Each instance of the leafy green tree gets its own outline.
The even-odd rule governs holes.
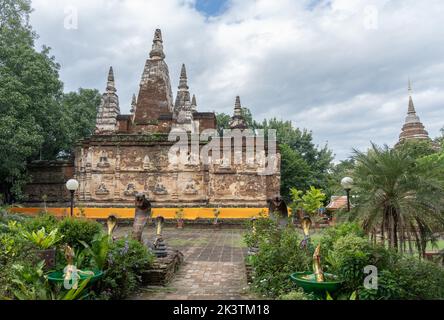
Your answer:
[[[53,119],[60,115],[57,109],[56,99],[60,96],[62,86],[58,79],[58,66],[48,54],[48,49],[44,48],[40,53],[34,49],[34,41],[36,37],[29,23],[29,15],[31,11],[30,1],[24,0],[4,0],[0,9],[0,143],[0,191],[5,194],[6,202],[11,202],[13,192],[18,196],[21,185],[27,180],[24,171],[28,160],[37,157],[43,152],[47,140],[51,140],[51,136],[56,137]]]
[[[313,137],[310,131],[294,128],[291,122],[274,119],[265,120],[260,124],[256,124],[256,128],[263,129],[268,136],[268,130],[272,129],[276,130],[276,135],[281,151],[281,193],[284,198],[290,199],[290,188],[295,187],[306,191],[310,186],[323,187],[327,186],[328,174],[334,156],[327,146],[320,148],[313,143]]]
[[[352,175],[355,164],[353,159],[349,159],[338,162],[338,164],[332,165],[328,172],[327,179],[327,183],[325,187],[325,191],[327,199],[331,199],[332,196],[336,196],[343,195],[345,191],[343,189],[340,182],[345,177]]]
[[[299,189],[303,189],[304,190],[308,188],[310,183],[309,177],[310,175],[310,167],[298,152],[294,150],[286,144],[280,144],[281,160],[281,195],[286,198],[289,198],[289,193],[291,188],[295,186]]]
[[[101,100],[101,96],[99,91],[95,89],[84,89],[80,88],[77,92],[71,92],[63,95],[61,102],[63,110],[65,133],[65,141],[58,147],[59,151],[62,151],[66,154],[70,154],[76,142],[83,138],[90,136],[94,131],[97,112]]]
[[[59,78],[59,65],[55,62],[55,58],[49,55],[50,49],[44,46],[41,51],[37,51],[34,46],[37,37],[29,22],[29,17],[32,11],[30,0],[3,0],[0,7],[0,192],[8,203],[21,198],[21,187],[29,180],[25,170],[28,162],[38,159],[51,160],[57,158],[61,152],[68,154],[76,139],[90,133],[92,115],[98,102],[98,94],[93,90],[80,90],[78,94],[68,94],[64,96],[62,91],[63,85]]]
[[[431,240],[433,234],[444,230],[444,217],[443,213],[444,195],[444,158],[441,154],[424,157],[417,159],[411,155],[411,146],[406,145],[391,149],[387,146],[379,147],[373,144],[371,149],[366,153],[355,151],[354,159],[356,163],[353,175],[356,190],[355,207],[350,218],[360,221],[367,233],[381,232],[384,244],[387,240],[389,246],[400,251],[406,251],[406,244],[410,244],[410,240],[414,241],[420,252],[424,254],[427,242]]]
[[[217,130],[220,136],[224,135],[223,134],[223,130],[225,129],[229,129],[230,127],[229,123],[230,125],[231,116],[227,114],[223,113],[218,113],[216,114],[217,126]]]

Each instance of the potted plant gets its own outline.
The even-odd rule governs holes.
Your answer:
[[[56,253],[55,244],[59,242],[64,236],[58,234],[58,229],[54,229],[48,234],[43,226],[42,228],[37,231],[22,231],[23,238],[27,240],[36,247],[35,254],[40,258],[45,261],[45,266],[47,269],[51,269],[55,267],[55,261]]]
[[[217,208],[213,210],[214,218],[214,220],[213,225],[217,228],[215,229],[220,229],[219,219],[220,213],[220,212],[219,208]]]
[[[184,225],[184,210],[185,209],[181,208],[180,209],[176,211],[175,217],[177,222],[177,228],[179,229],[183,229]]]

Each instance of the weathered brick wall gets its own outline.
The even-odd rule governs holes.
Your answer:
[[[28,165],[28,170],[32,181],[26,185],[24,190],[28,203],[41,203],[46,194],[48,204],[49,203],[62,203],[70,200],[70,196],[65,186],[66,181],[70,179],[74,176],[74,163],[71,161],[38,161]]]

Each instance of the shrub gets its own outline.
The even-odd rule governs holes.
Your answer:
[[[108,299],[124,299],[137,288],[140,282],[140,271],[144,270],[150,266],[154,259],[153,255],[148,250],[148,249],[137,241],[129,238],[123,238],[125,239],[120,239],[111,244],[109,250],[107,263],[108,267],[104,272],[104,276],[101,282],[101,298]]]
[[[300,290],[295,290],[288,293],[280,296],[279,299],[280,300],[313,300],[314,298],[313,296],[305,293],[304,292],[302,289],[298,289]]]
[[[365,238],[365,233],[359,225],[354,223],[344,223],[338,225],[334,227],[328,228],[324,230],[323,235],[321,239],[321,246],[324,252],[330,252],[333,248],[334,243],[340,238],[348,235],[352,234],[358,237]]]
[[[55,229],[56,229],[58,224],[58,220],[52,215],[44,213],[40,213],[39,215],[33,218],[29,219],[28,218],[24,224],[25,229],[26,229],[31,232],[39,230],[43,228],[47,231],[50,232]]]
[[[359,237],[353,234],[349,234],[338,239],[333,245],[333,250],[327,253],[327,257],[326,258],[327,264],[325,269],[334,274],[335,274],[345,281],[344,285],[346,289],[353,291],[356,288],[360,287],[365,277],[364,270],[365,266],[370,265],[372,260],[371,251],[371,246],[367,239]]]
[[[97,234],[103,231],[102,225],[98,222],[87,220],[81,219],[67,218],[59,222],[58,226],[59,232],[63,237],[62,243],[67,244],[74,248],[78,249],[82,249],[85,247],[79,242],[82,241],[90,245],[91,245],[94,238]]]
[[[264,296],[275,298],[287,293],[291,291],[294,287],[289,275],[298,271],[309,270],[311,258],[307,254],[305,250],[300,249],[299,245],[301,240],[298,232],[293,229],[289,228],[278,232],[274,231],[269,238],[259,242],[259,251],[256,255],[251,257],[251,263],[254,270],[253,289]]]
[[[249,247],[253,247],[257,246],[261,242],[265,241],[269,238],[272,237],[274,233],[279,232],[277,226],[277,222],[271,219],[264,217],[262,214],[261,217],[255,220],[254,225],[256,230],[257,231],[253,232],[253,221],[249,220],[246,224],[249,231],[244,234],[244,241]]]

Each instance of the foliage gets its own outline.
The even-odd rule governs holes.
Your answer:
[[[361,227],[356,223],[345,222],[347,223],[342,223],[324,230],[322,237],[320,241],[321,247],[324,252],[329,252],[333,251],[333,245],[338,239],[348,235],[354,235],[358,237],[365,238],[365,233]]]
[[[85,89],[81,88],[76,92],[72,92],[64,94],[61,101],[62,106],[67,120],[65,125],[69,126],[67,129],[67,137],[64,149],[68,154],[77,141],[83,138],[88,137],[92,134],[95,127],[95,122],[97,113],[97,109],[101,101],[101,96],[98,90],[94,89]]]
[[[100,270],[104,270],[106,266],[110,245],[110,239],[108,235],[103,233],[97,233],[92,241],[91,247],[87,242],[81,241],[80,242],[85,248],[86,252],[90,255],[94,263],[94,267]]]
[[[256,247],[260,241],[261,242],[268,241],[269,237],[272,236],[272,233],[277,232],[277,222],[265,216],[264,212],[261,212],[258,219],[252,220],[246,222],[246,226],[248,231],[244,235],[244,241],[248,247]]]
[[[64,236],[63,241],[64,244],[67,244],[74,248],[84,248],[80,241],[82,241],[91,246],[96,235],[102,232],[102,227],[100,223],[91,220],[70,218],[66,218],[59,222],[59,229],[60,233]]]
[[[346,296],[356,291],[357,297],[362,300],[416,299],[442,299],[444,294],[443,285],[444,269],[436,264],[408,256],[404,256],[380,245],[371,244],[357,225],[347,223],[334,228],[326,230],[321,240],[322,253],[327,256],[323,262],[324,270],[337,275],[345,282],[342,294]],[[364,266],[375,266],[378,271],[377,277],[378,290],[364,288],[364,280],[367,275],[364,271]]]
[[[57,228],[58,222],[58,221],[53,215],[45,213],[41,213],[35,217],[31,219],[27,219],[25,223],[24,224],[25,229],[29,231],[35,231],[40,229],[43,228],[48,231],[51,231]]]
[[[62,240],[63,236],[59,235],[58,230],[59,229],[55,229],[48,233],[46,232],[45,228],[41,228],[40,230],[36,231],[22,231],[21,235],[22,235],[24,239],[28,240],[38,248],[44,250],[48,249],[52,247],[57,243]]]
[[[29,18],[32,11],[30,0],[3,0],[0,9],[0,167],[0,192],[4,197],[7,203],[23,199],[22,186],[30,180],[25,168],[31,160],[52,160],[63,154],[69,154],[75,140],[91,132],[99,97],[97,90],[81,90],[77,93],[63,94],[63,84],[59,79],[59,71],[60,67],[51,55],[49,47],[44,47],[38,52],[35,47],[35,41],[38,37],[29,23]]]
[[[104,271],[104,276],[101,282],[101,298],[108,299],[123,299],[136,289],[140,281],[140,271],[143,271],[151,265],[154,259],[153,255],[149,252],[146,247],[141,244],[137,241],[127,238],[116,240],[113,244],[112,244],[109,251],[107,264],[109,268]]]
[[[290,292],[280,296],[279,299],[280,300],[314,300],[314,298],[312,295],[304,293],[303,289],[298,289],[300,290],[296,290],[290,291]]]
[[[260,236],[259,247],[259,252],[250,259],[251,264],[254,269],[254,277],[252,285],[253,290],[267,297],[275,298],[290,292],[293,288],[293,284],[289,276],[291,273],[308,269],[311,261],[305,250],[300,249],[299,244],[301,239],[299,233],[290,227],[284,230],[271,230],[268,236],[264,235]]]
[[[323,202],[325,199],[325,194],[321,190],[314,187],[310,186],[309,190],[306,191],[304,195],[302,191],[295,188],[290,188],[290,194],[294,205],[293,210],[296,210],[300,208],[304,210],[307,214],[314,214],[323,206]]]
[[[348,159],[339,162],[338,164],[333,165],[330,169],[328,173],[326,185],[324,187],[325,192],[328,200],[333,196],[338,196],[344,194],[344,190],[340,183],[343,178],[347,177],[352,175],[355,164],[354,159]]]
[[[47,278],[44,273],[43,267],[45,266],[43,261],[36,265],[28,264],[16,264],[12,266],[13,273],[12,280],[13,287],[12,292],[15,298],[19,300],[73,300],[86,298],[89,294],[86,289],[90,279],[86,279],[81,282],[78,287],[69,290],[65,290],[56,287],[54,288],[50,285]]]
[[[405,251],[405,245],[410,239],[414,240],[420,252],[424,254],[427,241],[431,240],[431,235],[444,229],[443,203],[444,199],[444,161],[439,161],[439,157],[432,155],[428,156],[429,161],[415,158],[419,155],[411,155],[412,145],[407,143],[392,150],[386,146],[382,148],[373,145],[371,150],[367,153],[356,151],[354,158],[356,165],[353,175],[356,192],[356,206],[352,212],[351,219],[361,222],[366,232],[374,233],[376,229],[381,229],[384,240],[388,242],[389,246],[397,250]]]

